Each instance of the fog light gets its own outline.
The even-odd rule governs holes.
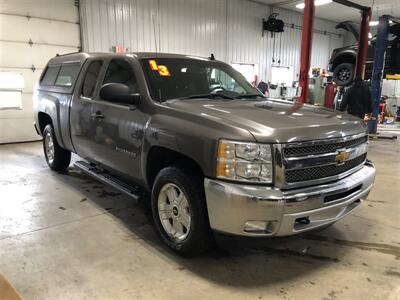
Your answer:
[[[247,221],[244,225],[244,231],[248,233],[261,233],[259,234],[265,233],[270,233],[274,232],[275,227],[277,223],[277,221]]]

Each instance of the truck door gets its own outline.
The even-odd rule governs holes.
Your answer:
[[[97,84],[99,80],[103,64],[103,60],[99,59],[94,59],[90,58],[84,65],[78,79],[70,111],[70,119],[71,137],[74,148],[77,154],[82,157],[92,161],[96,160],[91,150],[91,145],[94,134],[91,124],[92,120],[92,108],[93,98],[95,94]]]
[[[143,138],[143,133],[146,117],[142,110],[140,103],[136,106],[125,104],[106,101],[100,97],[98,92],[93,102],[91,129],[94,133],[92,143],[92,149],[93,153],[99,162],[107,168],[116,172],[135,181],[141,182],[141,153]],[[100,86],[109,83],[121,83],[127,85],[130,89],[131,93],[140,93],[138,86],[134,69],[128,58],[115,58],[110,61],[107,67],[104,77]]]

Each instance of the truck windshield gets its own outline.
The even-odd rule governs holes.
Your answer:
[[[225,63],[200,59],[190,58],[149,58],[140,60],[144,71],[151,95],[154,100],[162,102],[167,100],[180,98],[181,99],[188,98],[193,99],[210,98],[214,99],[218,98],[225,99],[243,99],[247,96],[252,99],[264,96],[245,79],[241,74]]]

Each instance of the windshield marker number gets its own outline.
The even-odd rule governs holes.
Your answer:
[[[154,60],[149,60],[149,63],[151,70],[156,71],[158,71],[159,75],[162,76],[171,76],[171,75],[167,67],[168,66],[162,65],[157,65],[156,61]]]

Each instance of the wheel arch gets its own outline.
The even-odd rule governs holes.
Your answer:
[[[333,70],[339,65],[342,63],[350,63],[355,65],[356,61],[356,57],[354,53],[350,52],[346,52],[336,57],[332,65],[332,70]]]
[[[42,136],[45,127],[50,124],[51,125],[53,124],[52,120],[49,114],[43,112],[39,112],[38,115],[38,122],[40,133]]]
[[[186,155],[171,149],[161,146],[153,146],[149,149],[146,160],[145,175],[146,184],[149,190],[151,190],[155,179],[158,173],[165,167],[174,165],[179,167],[183,169],[187,174],[197,176],[204,176],[204,173],[200,165],[192,158]]]

